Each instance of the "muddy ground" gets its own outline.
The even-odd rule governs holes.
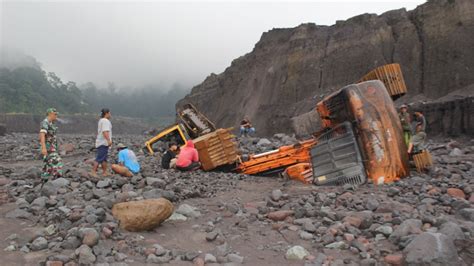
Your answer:
[[[87,174],[94,156],[93,137],[84,135],[61,135],[61,141],[66,173],[63,179],[42,183],[39,177],[41,163],[38,159],[37,135],[16,134],[0,137],[0,238],[4,240],[0,253],[3,265],[74,265],[81,264],[114,265],[149,265],[153,264],[186,265],[406,265],[472,265],[474,261],[474,141],[467,139],[456,140],[440,139],[429,143],[436,163],[429,173],[421,174],[413,171],[410,177],[394,184],[375,187],[371,183],[355,187],[318,187],[276,177],[260,177],[218,172],[183,173],[160,168],[160,152],[153,156],[145,155],[140,149],[147,136],[116,136],[114,143],[123,142],[136,151],[142,166],[141,173],[130,179],[114,176],[96,179]],[[174,215],[153,231],[134,233],[121,230],[110,209],[116,202],[164,197],[172,201],[176,209],[187,207],[187,211]],[[294,141],[292,137],[279,135],[266,141],[259,139],[245,139],[240,142],[245,152],[264,151]],[[86,240],[87,229],[95,239],[92,244]],[[293,253],[295,246],[301,246],[300,252]]]

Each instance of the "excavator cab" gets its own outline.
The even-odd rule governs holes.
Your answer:
[[[376,184],[389,183],[396,181],[408,175],[408,162],[407,147],[403,140],[402,127],[393,102],[387,90],[382,82],[377,79],[356,84],[349,85],[330,95],[317,104],[317,108],[325,127],[336,128],[342,124],[347,125],[348,131],[352,131],[357,143],[357,148],[360,152],[354,152],[360,155],[363,161],[367,177]],[[312,162],[315,179],[318,180],[317,167],[319,161],[314,158],[319,158],[317,150],[327,149],[320,141],[312,151],[313,158]],[[354,153],[352,148],[346,152]],[[350,122],[351,130],[346,122]],[[332,153],[338,153],[334,149]],[[340,169],[336,166],[335,170]]]
[[[184,146],[186,143],[190,138],[185,130],[183,125],[179,124],[178,124],[167,127],[163,130],[156,135],[156,136],[145,142],[145,147],[147,151],[151,154],[153,154],[157,150],[153,148],[153,145],[157,143],[159,141],[172,142],[176,143],[180,146]]]

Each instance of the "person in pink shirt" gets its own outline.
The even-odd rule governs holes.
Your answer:
[[[181,171],[191,171],[199,169],[201,165],[199,161],[198,151],[194,148],[194,144],[192,140],[188,140],[184,148],[182,148],[178,157],[176,164],[176,169],[180,170]]]

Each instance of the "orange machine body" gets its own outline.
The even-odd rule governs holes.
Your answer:
[[[313,177],[312,172],[312,168],[311,163],[299,163],[294,165],[287,167],[283,173],[283,176],[292,179],[300,181],[306,184],[308,184],[312,183]]]
[[[373,80],[357,84],[350,85],[328,96],[322,101],[317,104],[317,110],[321,117],[324,127],[331,128],[345,121],[350,121],[354,125],[355,131],[361,152],[365,162],[365,167],[368,178],[372,180],[375,184],[390,183],[408,175],[408,162],[407,147],[403,140],[403,133],[400,121],[393,102],[383,83],[377,80]]]
[[[313,139],[303,141],[293,145],[283,146],[276,150],[271,151],[251,156],[248,161],[242,162],[237,169],[237,171],[247,174],[263,174],[279,172],[292,165],[300,163],[310,163],[311,158],[310,155],[310,150],[317,142]]]

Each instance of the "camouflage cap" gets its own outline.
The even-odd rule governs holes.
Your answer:
[[[48,114],[53,113],[54,113],[58,114],[57,110],[55,109],[57,108],[48,108],[46,113]]]

